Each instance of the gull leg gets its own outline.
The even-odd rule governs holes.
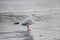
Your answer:
[[[31,31],[29,27],[29,25],[27,25],[27,31]]]

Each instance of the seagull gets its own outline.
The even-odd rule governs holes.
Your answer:
[[[27,18],[21,22],[22,27],[23,26],[27,26],[27,30],[28,32],[31,31],[29,26],[33,24],[34,22],[35,13],[34,13],[28,18]]]

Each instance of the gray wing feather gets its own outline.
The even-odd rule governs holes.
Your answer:
[[[28,19],[24,21],[20,24],[25,25],[30,25],[34,22],[30,19]]]

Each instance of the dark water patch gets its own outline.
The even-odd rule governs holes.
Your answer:
[[[14,32],[0,32],[0,34],[9,34]]]
[[[21,31],[13,31],[11,32],[0,32],[0,34],[10,34],[17,33],[21,33]]]
[[[23,39],[26,40],[33,40],[35,39],[28,37],[30,38]]]
[[[31,35],[26,35],[24,40],[34,40],[33,36]]]
[[[21,33],[23,36],[24,40],[34,40],[32,34],[31,36],[30,32],[25,31],[21,31]]]
[[[43,35],[41,34],[38,36],[43,37]]]

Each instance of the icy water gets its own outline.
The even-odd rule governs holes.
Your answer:
[[[19,25],[21,24],[15,25],[14,22],[24,20],[24,18],[27,18],[29,16],[25,15],[19,15],[19,16],[11,14],[6,14],[2,13],[4,14],[0,14],[0,40],[60,40],[60,24],[59,26],[60,22],[59,19],[60,21],[59,17],[60,18],[59,16],[60,14],[48,15],[40,16],[36,16],[34,24],[30,26],[31,30],[30,32],[27,32],[26,27]]]

